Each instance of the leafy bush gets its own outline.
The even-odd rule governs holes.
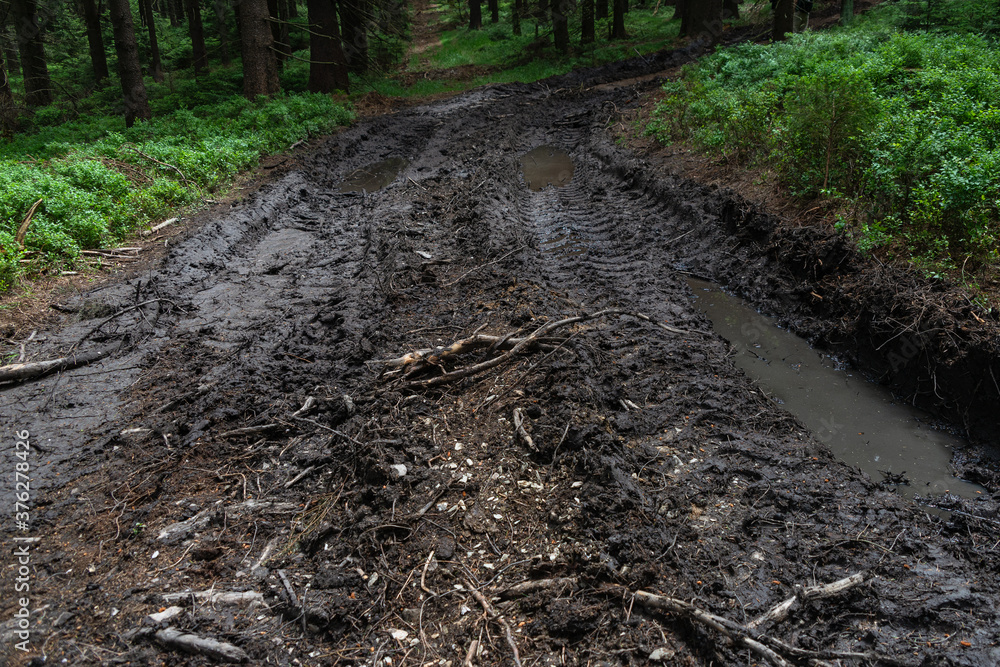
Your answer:
[[[970,261],[970,265],[996,260],[1000,221],[1000,50],[984,36],[954,32],[901,31],[894,25],[908,15],[893,6],[852,28],[796,36],[786,42],[767,46],[751,44],[725,49],[686,68],[680,80],[664,85],[665,96],[647,129],[662,141],[688,140],[742,163],[759,163],[776,167],[795,194],[840,197],[858,213],[852,225],[840,225],[854,231],[862,248],[871,249],[889,244],[928,267],[945,268]]]

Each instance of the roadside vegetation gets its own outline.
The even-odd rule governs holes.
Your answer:
[[[836,212],[837,228],[853,237],[861,249],[911,263],[931,276],[952,276],[975,288],[977,279],[992,276],[1000,258],[1000,50],[996,42],[1000,20],[994,2],[966,1],[885,3],[847,27],[797,35],[785,42],[768,45],[749,44],[724,49],[687,67],[679,79],[669,83],[647,130],[663,142],[687,141],[733,163],[776,173],[795,196],[812,199]]]

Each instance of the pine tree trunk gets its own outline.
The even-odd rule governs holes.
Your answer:
[[[608,19],[609,4],[609,0],[596,0],[595,11],[595,18],[599,20]]]
[[[231,53],[230,49],[226,11],[226,0],[213,0],[213,8],[215,16],[216,31],[217,31],[220,43],[220,58],[223,66],[227,67],[231,65]]]
[[[514,0],[511,6],[511,16],[512,34],[519,37],[522,33],[521,26],[521,15],[523,11],[523,0]]]
[[[280,85],[270,26],[268,9],[266,0],[243,0],[239,6],[239,22],[241,37],[241,49],[244,77],[244,95],[251,100],[260,95],[269,96],[279,92]]]
[[[287,23],[286,10],[286,4],[285,0],[267,0],[267,4],[270,17],[275,20],[269,21],[275,48],[278,67],[281,70],[285,61],[287,60],[291,52],[289,38],[289,28]]]
[[[194,72],[197,77],[208,66],[208,58],[201,11],[199,0],[184,0],[188,23],[188,28],[192,46]]]
[[[774,14],[773,33],[772,37],[774,41],[783,41],[787,35],[793,32],[793,27],[794,8],[795,0],[777,0],[775,7]]]
[[[723,0],[691,0],[685,3],[685,20],[682,24],[682,34],[694,38],[699,42],[715,43],[722,34],[722,16]]]
[[[286,15],[290,18],[298,18],[298,6],[296,0],[287,0],[286,5]]]
[[[12,35],[9,26],[0,26],[0,45],[6,60],[8,71],[20,70],[20,62],[16,45],[16,37]]]
[[[841,0],[841,17],[840,21],[842,25],[847,26],[853,22],[854,12],[854,0]]]
[[[491,23],[499,23],[499,0],[488,0],[488,6],[491,16]]]
[[[340,38],[340,30],[334,0],[307,0],[308,21],[311,26],[310,39],[310,63],[308,89],[314,92],[329,93],[338,89],[348,93],[349,88],[348,69]]]
[[[25,102],[29,107],[46,106],[52,102],[51,83],[48,71],[44,47],[42,24],[39,19],[35,0],[12,0],[11,7],[16,31],[26,95]]]
[[[595,29],[594,6],[594,0],[582,0],[581,7],[581,44],[589,44],[595,42]]]
[[[139,6],[140,16],[144,17],[150,45],[150,63],[149,70],[151,75],[155,82],[160,83],[164,80],[164,71],[162,66],[155,24],[155,20],[151,0],[139,0]]]
[[[676,0],[674,14],[671,20],[681,20],[680,35],[685,34],[686,20],[686,12],[687,0]]]
[[[610,39],[624,39],[627,37],[625,29],[624,17],[625,9],[625,0],[613,0],[613,16]]]
[[[90,55],[95,78],[98,83],[110,77],[106,54],[100,22],[100,17],[95,0],[82,0],[82,6],[88,41]]]
[[[361,75],[367,70],[369,57],[369,46],[365,15],[366,8],[365,0],[340,0],[339,5],[342,28],[344,53],[350,71]]]
[[[551,12],[554,42],[556,50],[561,53],[566,53],[569,49],[569,41],[567,9],[569,5],[569,0],[552,0],[552,8]]]
[[[168,5],[170,24],[173,27],[180,27],[183,23],[184,19],[183,0],[164,0]]]
[[[108,0],[118,62],[118,69],[125,105],[125,117],[126,127],[130,127],[138,120],[147,120],[151,118],[146,89],[143,81],[131,9],[128,0]]]
[[[10,85],[2,53],[0,53],[0,136],[7,138],[11,137],[18,130],[17,117],[17,112],[14,103],[13,94]]]
[[[738,19],[740,15],[739,12],[739,0],[724,0],[723,5],[723,19]]]
[[[480,30],[482,26],[482,15],[481,0],[469,0],[470,17],[469,24],[469,30]]]

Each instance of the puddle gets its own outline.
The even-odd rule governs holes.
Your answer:
[[[765,393],[793,414],[842,460],[861,468],[876,482],[885,478],[881,471],[904,476],[910,485],[897,485],[898,492],[905,497],[935,495],[947,492],[970,498],[978,497],[987,491],[982,487],[962,480],[951,474],[950,463],[953,448],[965,446],[965,441],[947,432],[932,428],[925,413],[895,401],[890,390],[867,381],[856,373],[838,368],[831,358],[813,349],[801,338],[776,326],[773,322],[707,282],[689,278],[689,284],[696,297],[697,305],[711,320],[716,331],[731,343],[736,351],[735,364],[751,377]]]
[[[571,181],[574,173],[575,167],[568,153],[561,149],[551,146],[540,146],[523,155],[520,160],[523,177],[530,190],[539,191],[550,185],[558,187],[564,186]]]
[[[340,187],[340,193],[357,192],[372,192],[382,189],[394,181],[401,170],[407,166],[409,162],[403,158],[395,157],[365,166],[350,173]]]

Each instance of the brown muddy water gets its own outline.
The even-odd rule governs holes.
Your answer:
[[[395,157],[374,163],[358,169],[348,175],[340,187],[340,193],[357,192],[373,192],[385,188],[396,179],[400,171],[408,165],[409,161],[400,157]]]
[[[557,187],[564,186],[572,180],[575,169],[574,163],[567,152],[554,146],[539,146],[522,156],[520,162],[524,180],[530,190],[539,191],[550,185]]]
[[[760,390],[795,416],[841,459],[862,469],[873,479],[897,485],[898,492],[905,497],[942,495],[946,492],[973,499],[987,492],[984,488],[956,477],[949,466],[953,450],[968,445],[964,440],[947,431],[933,427],[931,418],[925,413],[895,400],[888,389],[867,381],[857,373],[843,368],[828,356],[810,347],[805,340],[777,326],[773,321],[720,290],[717,285],[693,278],[688,280],[699,308],[710,318],[716,331],[730,342],[734,351],[734,363],[756,382]]]

